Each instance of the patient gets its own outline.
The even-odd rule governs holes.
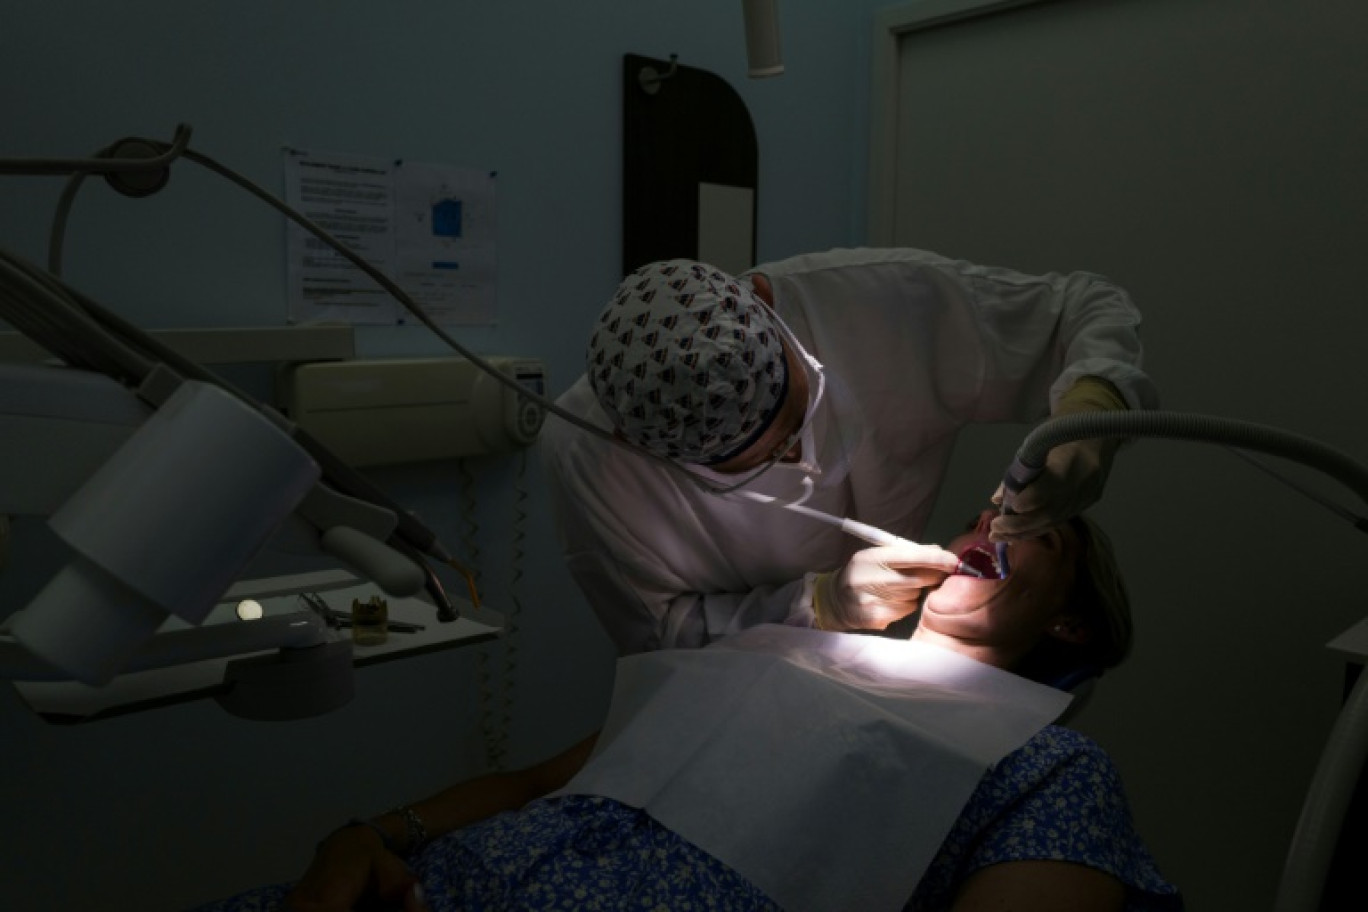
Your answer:
[[[597,733],[550,760],[520,771],[480,776],[403,809],[339,828],[319,843],[312,863],[298,883],[261,888],[203,908],[202,912],[267,909],[326,912],[356,908],[433,909],[780,909],[750,881],[640,810],[600,796],[556,793],[590,760]],[[1178,891],[1164,880],[1135,830],[1118,774],[1101,748],[1081,734],[1049,724],[989,769],[970,796],[903,908],[909,912],[996,910],[1113,910],[1182,909]],[[1127,598],[1106,537],[1091,520],[1080,517],[1040,538],[1011,544],[1008,580],[952,576],[926,596],[911,638],[1047,684],[1064,686],[1077,673],[1095,674],[1119,664],[1130,650],[1131,624]],[[970,565],[986,568],[993,550],[986,540],[991,513],[986,512],[947,547]],[[917,826],[915,813],[887,826]],[[801,756],[775,751],[784,763],[801,763]],[[866,908],[855,896],[846,908]]]

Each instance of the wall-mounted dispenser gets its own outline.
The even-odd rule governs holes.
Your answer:
[[[293,365],[281,374],[278,397],[287,416],[354,467],[448,459],[504,452],[529,446],[535,440],[544,419],[544,409],[493,378],[465,358],[404,358],[305,363]],[[546,395],[545,369],[538,359],[489,355],[486,360],[504,374],[539,395]]]

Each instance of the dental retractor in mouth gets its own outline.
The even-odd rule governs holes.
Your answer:
[[[960,573],[982,579],[997,580],[1006,579],[1007,571],[1004,545],[994,546],[988,543],[980,543],[971,546],[960,554]]]

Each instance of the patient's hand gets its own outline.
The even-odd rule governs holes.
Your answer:
[[[321,842],[308,870],[287,896],[285,906],[292,912],[349,912],[354,909],[402,909],[406,912],[422,912],[427,908],[417,887],[417,879],[401,858],[385,848],[378,835],[368,827],[350,826],[336,831]]]

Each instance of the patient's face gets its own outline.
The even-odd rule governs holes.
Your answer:
[[[1057,619],[1071,587],[1081,544],[1073,528],[1066,525],[1039,537],[1008,544],[1009,577],[1005,580],[981,579],[959,575],[951,576],[924,600],[919,626],[971,645],[982,645],[1021,654],[1030,649]],[[988,540],[989,524],[997,513],[987,509],[969,524],[969,528],[946,545],[946,549],[962,557],[976,549],[995,550]]]

